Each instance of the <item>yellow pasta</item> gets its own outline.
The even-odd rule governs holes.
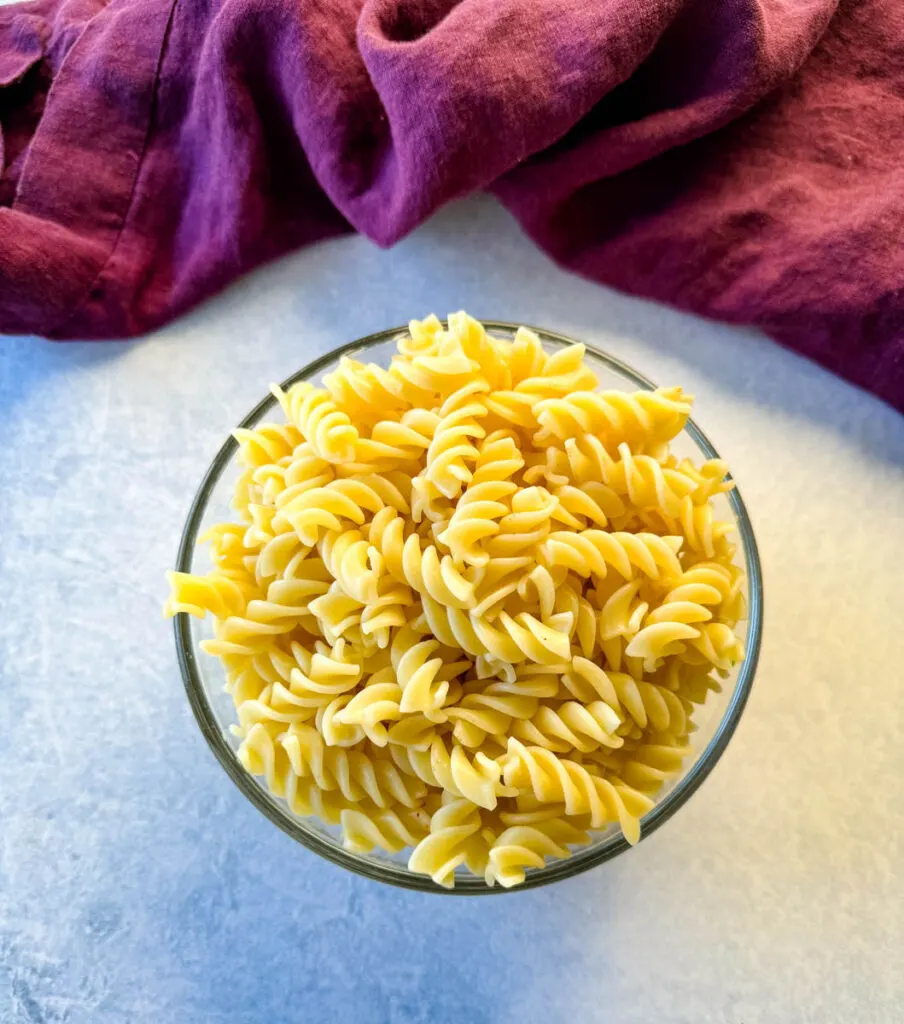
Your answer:
[[[571,847],[585,845],[590,842],[590,835],[559,817],[529,825],[513,825],[495,838],[488,854],[487,880],[509,887],[524,881],[526,867],[541,868],[547,857],[561,859],[571,856]]]
[[[296,813],[341,828],[344,845],[356,853],[411,851],[408,868],[448,887],[462,870],[477,873],[490,885],[515,886],[551,858],[568,857],[601,830],[618,827],[633,844],[661,786],[680,771],[691,749],[694,712],[745,653],[734,628],[745,612],[743,571],[735,565],[730,523],[716,519],[712,500],[732,487],[721,459],[696,464],[670,455],[669,443],[685,426],[693,400],[679,389],[602,393],[579,344],[548,354],[534,333],[521,327],[511,341],[495,338],[466,313],[455,313],[445,327],[435,316],[412,322],[388,368],[343,358],[319,388],[308,381],[273,391],[287,420],[234,431],[242,470],[233,500],[238,522],[219,524],[205,534],[214,568],[204,577],[172,572],[165,613],[212,617],[214,635],[203,648],[221,659],[236,708],[240,762]]]

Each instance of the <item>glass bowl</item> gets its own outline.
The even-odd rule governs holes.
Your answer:
[[[214,755],[239,789],[268,818],[301,844],[343,867],[376,880],[411,889],[461,895],[518,892],[571,877],[630,849],[617,824],[598,834],[591,844],[574,852],[570,858],[548,862],[544,867],[528,870],[524,883],[510,889],[488,886],[481,878],[457,871],[454,890],[442,889],[427,876],[410,873],[405,865],[410,850],[394,856],[378,850],[368,854],[351,853],[342,846],[338,828],[292,814],[283,800],[270,795],[263,782],[245,771],[236,754],[239,741],[229,730],[237,719],[231,696],[224,691],[225,673],[218,659],[201,651],[201,641],[213,635],[209,620],[199,620],[181,612],[173,621],[180,667],[189,701],[199,726]],[[648,836],[680,809],[715,766],[736,728],[751,689],[760,650],[763,609],[761,566],[751,524],[738,488],[716,498],[717,512],[733,519],[740,542],[737,557],[743,559],[747,577],[748,619],[743,623],[746,658],[694,714],[697,730],[691,737],[692,750],[680,774],[669,781],[656,796],[656,805],[642,819],[642,837]],[[211,568],[206,549],[197,545],[197,538],[213,524],[234,518],[229,502],[239,470],[234,460],[238,443],[230,436],[214,458],[191,505],[178,552],[176,570],[203,574]],[[314,361],[282,383],[284,390],[301,379],[318,383],[323,374],[333,370],[343,354],[388,366],[397,338],[408,332],[406,327],[397,327],[351,342]],[[602,388],[654,389],[652,382],[609,355],[586,346],[586,363],[599,377]],[[671,446],[678,457],[717,458],[717,451],[692,420]],[[274,413],[282,415],[273,396],[268,394],[238,425],[248,429]],[[573,343],[574,339],[532,327],[550,353]],[[519,325],[497,321],[484,321],[488,333],[511,339]]]

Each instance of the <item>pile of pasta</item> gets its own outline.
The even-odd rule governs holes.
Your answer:
[[[550,352],[524,327],[510,341],[491,336],[475,319],[462,313],[412,322],[388,368],[344,358],[322,383],[272,389],[287,420],[235,431],[242,471],[233,496],[237,518],[207,532],[214,568],[208,575],[171,574],[168,614],[212,615],[215,635],[203,647],[223,663],[237,711],[240,761],[296,814],[341,826],[344,846],[358,853],[411,851],[408,868],[450,888],[459,868],[508,887],[523,881],[526,872],[590,842],[595,831],[616,827],[634,844],[657,792],[690,752],[692,714],[744,654],[734,627],[744,614],[743,573],[734,563],[729,523],[714,519],[712,498],[731,487],[720,459],[696,465],[670,455],[669,444],[688,420],[692,400],[679,389],[601,392],[579,344]]]

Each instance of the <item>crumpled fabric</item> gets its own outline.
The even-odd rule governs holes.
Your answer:
[[[194,0],[36,0],[0,10],[0,331],[62,339],[131,337],[161,325],[259,264],[305,244],[354,229],[389,247],[447,201],[477,190],[495,192],[533,240],[560,263],[596,281],[723,321],[753,325],[904,410],[904,9],[898,0]]]

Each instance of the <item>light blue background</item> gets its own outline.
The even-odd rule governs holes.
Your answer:
[[[249,278],[183,321],[138,344],[54,345],[32,339],[0,340],[0,1021],[81,1024],[293,1021],[377,1024],[597,1021],[624,1024],[861,1024],[904,1020],[904,821],[900,646],[904,541],[904,418],[755,334],[717,326],[609,292],[556,271],[491,201],[479,198],[448,210],[390,253],[352,237],[312,248]],[[538,323],[595,342],[661,383],[681,383],[698,395],[698,420],[733,464],[758,531],[766,577],[767,629],[761,670],[742,726],[717,770],[679,816],[628,855],[565,884],[501,898],[465,900],[397,891],[347,874],[294,844],[248,805],[210,755],[189,713],[161,603],[190,496],[228,429],[277,381],[336,344],[417,315],[461,308],[482,316]]]

